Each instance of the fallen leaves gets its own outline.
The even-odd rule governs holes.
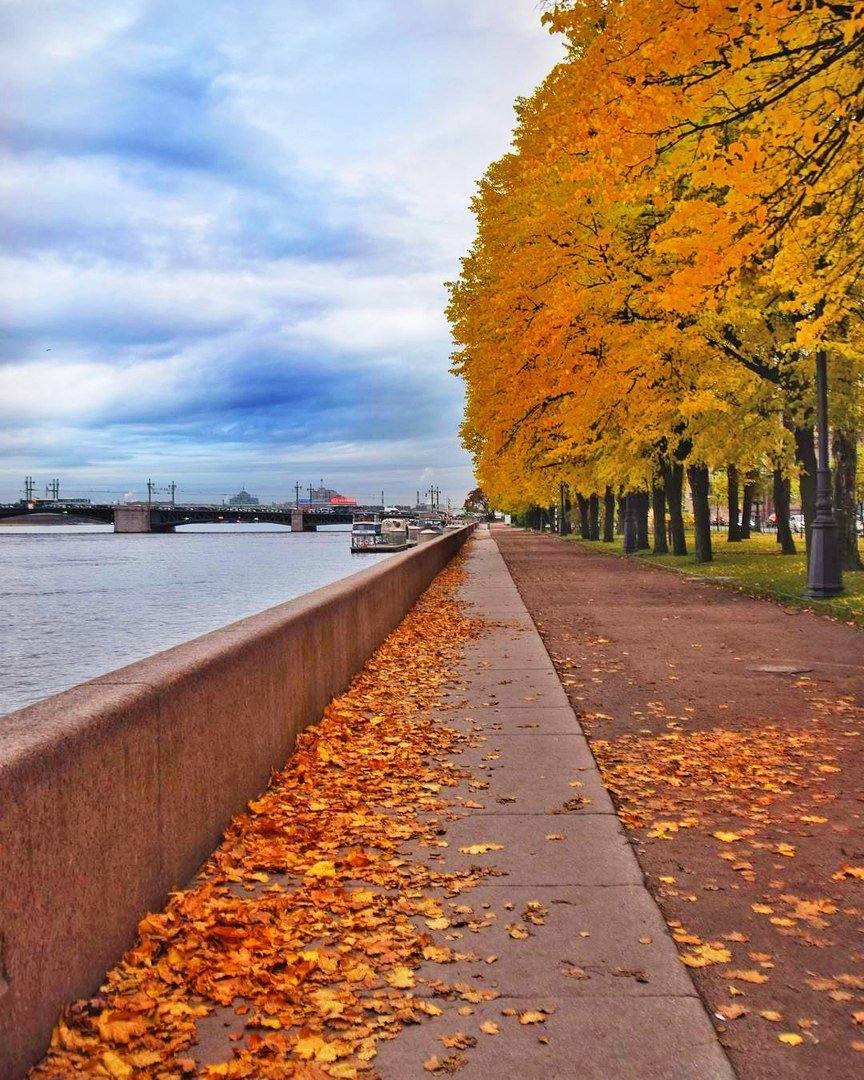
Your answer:
[[[711,965],[730,963],[732,956],[730,950],[724,947],[711,944],[702,944],[688,953],[682,954],[680,958],[685,965],[695,968],[699,968]]]
[[[466,1060],[463,1055],[456,1053],[441,1060],[435,1054],[422,1063],[424,1070],[431,1073],[442,1072],[451,1074],[457,1072],[464,1064]]]
[[[765,983],[769,980],[767,976],[755,969],[747,969],[745,970],[734,970],[723,973],[725,978],[731,980],[754,984],[760,984]]]
[[[476,1037],[463,1032],[457,1032],[451,1035],[442,1035],[440,1038],[444,1046],[449,1049],[455,1048],[460,1050],[469,1049],[475,1046],[477,1042]]]
[[[504,849],[504,845],[492,842],[486,842],[458,848],[460,853],[471,855],[485,854],[491,851],[498,851]]]
[[[730,1021],[741,1018],[749,1013],[749,1009],[745,1005],[738,1003],[732,1003],[719,1007],[716,1011],[716,1015],[720,1018],[726,1021]]]
[[[523,1012],[519,1013],[519,1023],[523,1025],[527,1025],[546,1022],[547,1018],[544,1013],[537,1010],[528,1010]]]
[[[485,872],[477,868],[449,873],[404,852],[409,840],[428,851],[442,846],[440,818],[461,775],[452,753],[467,738],[429,715],[440,704],[442,684],[461,646],[479,631],[453,599],[461,571],[449,566],[341,696],[329,705],[321,722],[300,734],[294,755],[265,791],[231,822],[222,844],[190,888],[173,893],[165,910],[142,919],[137,943],[107,977],[103,998],[71,1005],[57,1025],[47,1059],[33,1070],[34,1080],[89,1075],[128,1078],[149,1076],[177,1080],[199,1070],[191,1054],[199,1022],[221,1005],[229,1027],[225,1062],[209,1065],[201,1075],[261,1080],[290,1075],[302,1080],[353,1078],[368,1072],[380,1038],[392,1038],[403,1025],[442,1014],[441,1005],[414,995],[421,963],[453,963],[454,949],[431,939],[434,931],[450,931],[453,918],[429,887],[453,896],[479,883]],[[460,1031],[444,1040],[450,1055],[427,1059],[426,1072],[457,1072],[476,1036]],[[476,1004],[497,998],[497,991],[462,983],[440,984],[439,995]],[[528,904],[519,927],[543,923],[542,905]],[[488,842],[466,847],[467,855],[500,851],[504,845]]]
[[[414,987],[415,983],[413,971],[409,968],[405,967],[396,967],[386,975],[386,981],[390,986],[401,989]]]
[[[778,1035],[778,1040],[786,1045],[795,1046],[802,1044],[804,1040],[800,1034],[787,1032]]]
[[[306,872],[306,877],[321,878],[332,877],[336,876],[336,868],[334,863],[329,860],[320,860],[311,866]]]
[[[839,881],[849,879],[864,881],[864,867],[854,866],[843,864],[838,872],[832,875],[832,880]]]

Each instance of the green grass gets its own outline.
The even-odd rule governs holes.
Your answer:
[[[781,554],[773,533],[753,534],[750,540],[729,544],[722,533],[712,533],[714,560],[706,564],[696,564],[693,553],[693,534],[688,532],[687,540],[689,555],[680,557],[640,552],[634,557],[651,564],[699,578],[715,579],[717,584],[754,595],[778,600],[789,606],[801,606],[864,627],[864,571],[844,572],[845,593],[830,601],[813,600],[804,596],[807,574],[803,537],[795,539],[799,554],[785,556]],[[614,543],[592,542],[569,536],[568,541],[594,551],[622,556],[622,543],[619,537]]]

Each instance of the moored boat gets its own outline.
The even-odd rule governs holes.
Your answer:
[[[351,541],[351,552],[367,552],[378,553],[402,551],[409,547],[408,527],[404,520],[397,518],[389,518],[379,519],[377,515],[356,515],[352,524]]]

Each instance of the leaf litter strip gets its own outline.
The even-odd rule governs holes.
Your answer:
[[[99,997],[69,1005],[56,1025],[48,1055],[31,1073],[33,1080],[89,1076],[174,1080],[181,1077],[342,1078],[373,1075],[377,1042],[397,1036],[404,1026],[443,1012],[430,997],[415,996],[415,972],[425,960],[443,964],[478,957],[435,942],[432,932],[452,926],[434,889],[452,897],[479,884],[494,867],[442,872],[399,850],[408,840],[429,848],[440,846],[444,823],[477,803],[446,791],[468,780],[470,789],[486,786],[448,758],[484,738],[475,729],[463,734],[429,714],[446,710],[441,687],[453,676],[464,645],[482,633],[485,623],[466,615],[455,593],[464,576],[459,560],[444,570],[342,695],[329,704],[320,723],[300,734],[294,754],[263,794],[232,820],[220,846],[188,888],[173,892],[164,911],[141,920],[138,940],[106,978]],[[497,992],[426,979],[435,996],[476,1002],[497,997]],[[222,1039],[221,1061],[196,1059],[209,1029]],[[424,1063],[428,1071],[455,1071],[465,1061],[458,1054]],[[445,1047],[468,1048],[477,1038],[460,1032],[444,1040]],[[469,905],[458,905],[456,919],[474,929]],[[497,1035],[497,1025],[488,1023],[479,1030]]]

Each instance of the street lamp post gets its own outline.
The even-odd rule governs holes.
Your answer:
[[[833,511],[831,473],[829,464],[827,367],[825,351],[821,349],[816,352],[816,377],[818,444],[818,458],[816,474],[816,514],[812,528],[811,549],[808,573],[807,595],[812,598],[825,599],[843,592],[843,586],[837,539],[837,526]]]

